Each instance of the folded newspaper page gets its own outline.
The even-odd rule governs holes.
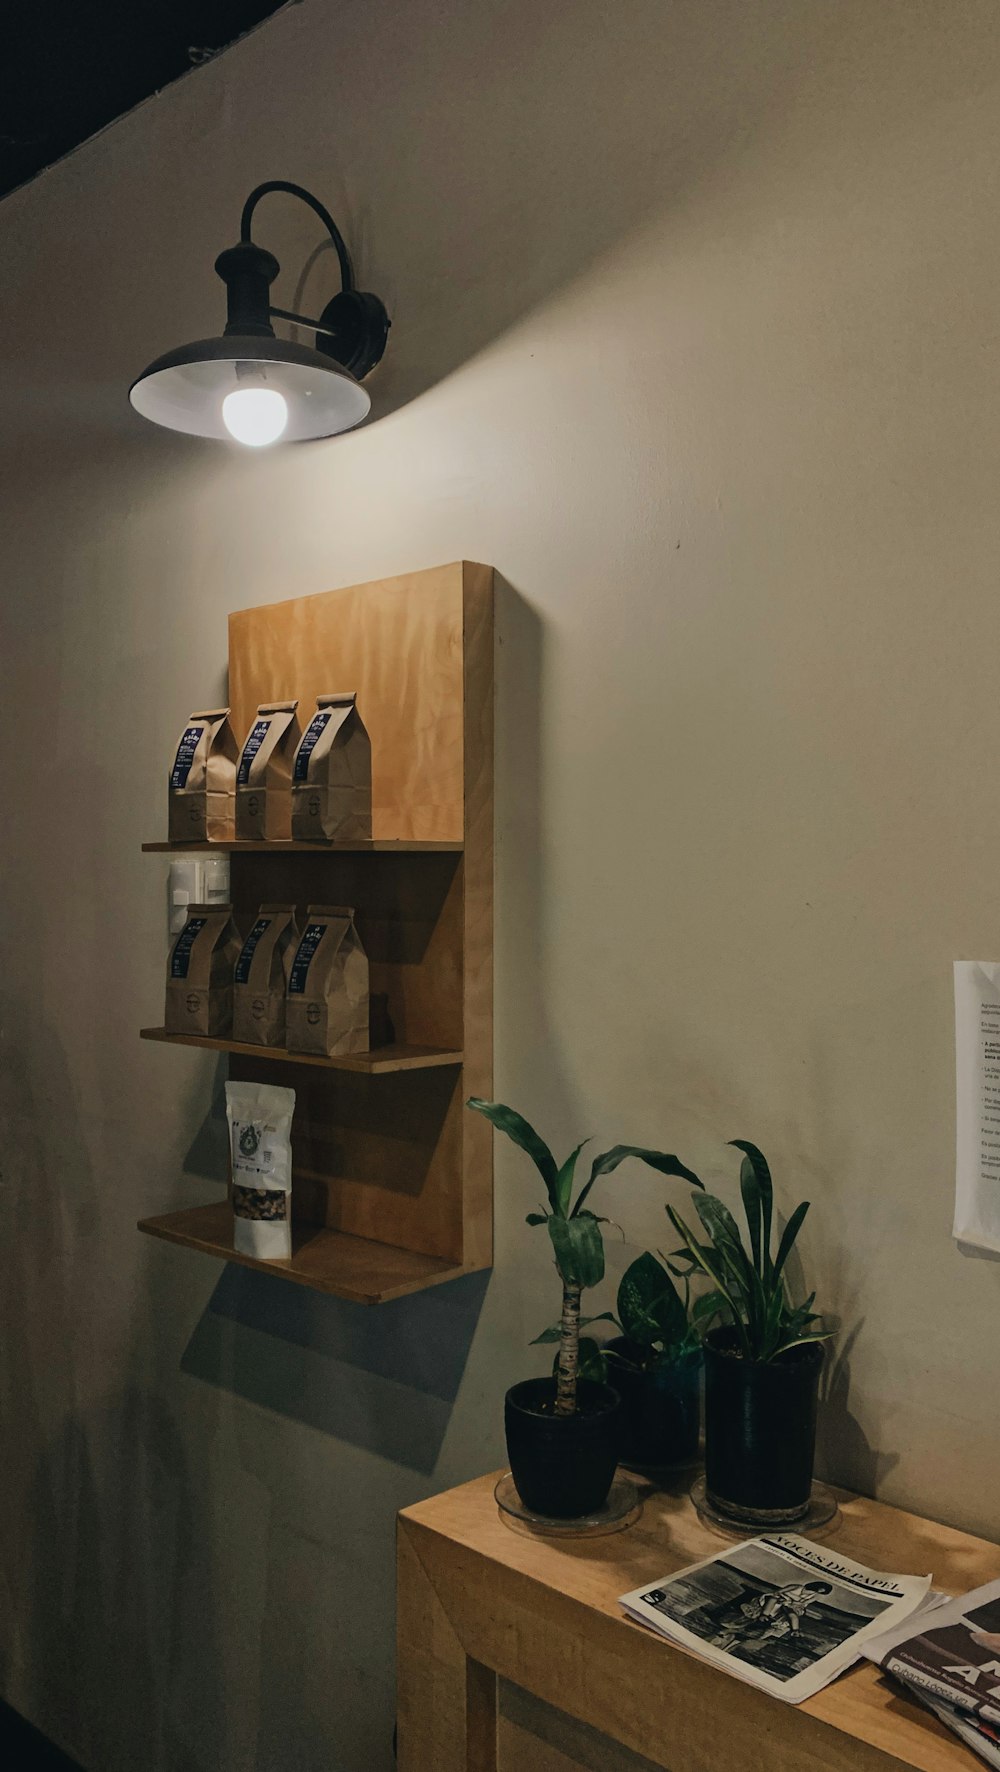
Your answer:
[[[919,1699],[945,1727],[949,1729],[976,1752],[990,1766],[1000,1769],[1000,1727],[985,1722],[981,1719],[933,1699],[911,1687],[906,1686],[905,1690],[910,1697]]]
[[[795,1535],[775,1534],[747,1541],[620,1599],[628,1615],[749,1683],[794,1704],[814,1695],[859,1657],[867,1640],[910,1617],[927,1599],[931,1578],[878,1573]]]
[[[994,1581],[936,1609],[931,1620],[912,1620],[873,1637],[864,1646],[863,1653],[925,1703],[939,1719],[976,1750],[987,1763],[1000,1769],[1000,1581]]]

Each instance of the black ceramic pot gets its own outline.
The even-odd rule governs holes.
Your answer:
[[[700,1426],[700,1386],[702,1359],[700,1349],[674,1362],[662,1362],[651,1370],[640,1370],[645,1351],[626,1337],[618,1337],[606,1343],[608,1353],[622,1357],[609,1359],[608,1374],[622,1401],[623,1425],[620,1457],[623,1463],[637,1467],[660,1468],[693,1462],[697,1458]]]
[[[551,1376],[523,1381],[509,1389],[505,1401],[505,1425],[508,1456],[515,1486],[525,1507],[552,1518],[576,1518],[596,1511],[606,1502],[620,1454],[621,1408],[618,1392],[607,1385],[579,1381],[577,1414],[564,1417],[554,1415],[556,1381]]]
[[[808,1510],[812,1482],[819,1378],[824,1356],[822,1343],[808,1343],[768,1363],[751,1362],[738,1356],[738,1339],[731,1327],[712,1330],[705,1341],[705,1459],[706,1497],[713,1506],[743,1524],[761,1527],[788,1525],[802,1518]]]

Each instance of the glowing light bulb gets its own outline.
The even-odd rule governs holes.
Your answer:
[[[239,388],[227,395],[222,404],[222,417],[227,430],[236,441],[251,447],[262,447],[277,441],[285,431],[288,420],[288,408],[284,396],[275,390],[257,386]]]

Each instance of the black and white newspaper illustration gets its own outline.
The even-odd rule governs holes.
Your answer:
[[[777,1534],[753,1539],[621,1598],[626,1613],[740,1678],[794,1704],[820,1690],[861,1655],[865,1641],[910,1617],[927,1599],[931,1577],[907,1577],[873,1571],[795,1535]]]

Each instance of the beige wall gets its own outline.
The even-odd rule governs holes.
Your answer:
[[[960,1256],[949,1239],[953,1172],[951,960],[997,956],[1000,337],[998,14],[987,0],[577,0],[546,7],[529,0],[306,0],[1,205],[4,773],[0,1342],[5,1479],[1,1689],[97,1772],[385,1772],[390,1763],[392,1517],[397,1506],[500,1462],[503,1388],[542,1363],[524,1344],[554,1311],[544,1240],[522,1226],[536,1189],[514,1153],[499,1150],[495,1276],[368,1314],[137,1237],[136,1216],[209,1197],[222,1166],[218,1070],[208,1057],[139,1046],[162,989],[163,867],[137,848],[163,826],[163,775],[179,720],[220,692],[228,609],[457,558],[491,561],[504,579],[499,607],[497,1085],[562,1146],[585,1134],[667,1145],[732,1192],[731,1135],[753,1137],[771,1156],[783,1202],[815,1201],[803,1249],[843,1351],[825,1424],[827,1466],[838,1478],[996,1535],[1000,1267]],[[154,354],[221,321],[212,257],[235,237],[241,200],[259,178],[300,178],[331,204],[395,320],[370,426],[338,442],[252,458],[143,427],[124,400],[129,379]],[[622,1170],[603,1195],[634,1246],[665,1241],[661,1184]],[[306,213],[270,199],[259,233],[287,261],[283,303],[319,236]],[[305,280],[307,309],[333,286],[325,254]]]

